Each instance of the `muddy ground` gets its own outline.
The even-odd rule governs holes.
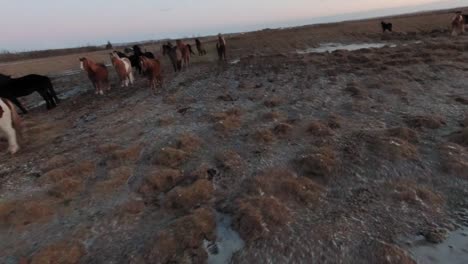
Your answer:
[[[175,75],[166,66],[166,86],[153,96],[141,76],[133,88],[119,88],[113,75],[114,89],[106,96],[95,96],[84,73],[56,71],[53,81],[63,100],[57,109],[47,111],[40,105],[24,117],[25,129],[21,152],[13,157],[7,154],[0,155],[0,263],[376,263],[445,263],[446,258],[438,259],[450,249],[460,263],[467,263],[466,241],[468,220],[468,92],[468,36],[453,38],[444,30],[438,28],[382,35],[376,32],[329,36],[318,35],[314,43],[306,42],[299,47],[281,46],[252,50],[238,41],[230,56],[230,63],[217,63],[213,54],[196,62],[190,69]],[[384,48],[298,54],[296,50],[319,46],[322,37],[338,43],[385,43]],[[32,97],[24,100],[30,107],[41,101]],[[270,37],[286,32],[269,32]],[[0,147],[6,150],[6,142],[2,140]],[[444,247],[437,257],[436,247]],[[6,65],[5,71],[14,69]]]

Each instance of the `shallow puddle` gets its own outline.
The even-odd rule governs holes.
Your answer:
[[[216,223],[217,221],[216,234],[217,238],[215,243],[205,241],[205,247],[208,254],[208,264],[222,264],[229,263],[234,253],[240,250],[244,247],[244,242],[236,231],[232,229],[231,224],[231,217],[227,215],[219,213],[216,213]]]
[[[432,244],[424,240],[424,238],[414,242],[414,246],[410,250],[418,264],[444,264],[448,263],[453,264],[464,264],[468,263],[468,226],[451,233],[445,241],[439,244]]]
[[[324,43],[326,44],[322,44],[318,47],[314,48],[309,48],[305,50],[298,50],[295,52],[299,54],[316,53],[320,53],[331,52],[339,50],[356,51],[356,50],[374,48],[392,47],[396,47],[396,45],[395,44],[387,43],[368,43],[352,44],[330,43]]]

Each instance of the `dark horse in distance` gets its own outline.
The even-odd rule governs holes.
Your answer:
[[[52,82],[48,77],[40,75],[33,74],[24,76],[19,78],[12,78],[6,75],[0,74],[0,97],[8,99],[21,109],[22,113],[27,113],[27,111],[16,98],[30,95],[34,92],[38,92],[46,102],[47,109],[55,108],[58,102],[59,104],[59,100],[53,88]]]
[[[196,44],[196,46],[199,56],[203,56],[207,53],[201,42],[197,37],[195,40]]]
[[[383,21],[381,23],[382,30],[384,34],[387,31],[392,32],[393,28],[393,27],[392,23],[387,23]]]
[[[180,50],[175,46],[168,42],[168,43],[163,45],[163,56],[168,55],[169,58],[173,66],[175,72],[181,71],[182,67],[182,54]]]

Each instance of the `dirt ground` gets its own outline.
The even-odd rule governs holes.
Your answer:
[[[209,42],[207,57],[194,56],[194,64],[182,73],[174,74],[164,58],[165,85],[157,95],[152,95],[145,79],[140,76],[134,88],[119,88],[112,68],[113,91],[104,96],[95,96],[85,74],[78,72],[78,58],[85,55],[100,61],[109,61],[106,51],[2,64],[0,72],[16,75],[38,73],[51,75],[62,102],[56,109],[47,112],[41,104],[24,117],[25,128],[21,151],[13,157],[5,153],[0,156],[0,263],[361,263],[445,263],[427,259],[420,245],[437,247],[456,230],[465,230],[468,223],[468,56],[468,36],[451,37],[447,29],[451,14],[439,12],[389,19],[396,26],[394,34],[380,34],[379,21],[372,20],[247,33],[227,38],[229,63],[217,63],[213,42]],[[329,42],[346,44],[367,43],[386,43],[387,47],[327,53],[296,53]],[[30,107],[40,103],[38,96],[22,99]],[[456,259],[466,264],[468,254],[461,249]],[[6,141],[0,141],[0,148],[6,150]],[[448,244],[454,250],[462,245]],[[156,52],[158,47],[146,47]]]

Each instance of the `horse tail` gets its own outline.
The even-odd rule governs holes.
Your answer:
[[[190,54],[195,55],[195,53],[193,52],[190,44],[185,45],[188,47]]]
[[[21,139],[23,134],[23,131],[22,120],[17,111],[15,107],[11,101],[4,99],[5,104],[7,105],[10,110],[11,113],[12,125],[16,132],[18,138]]]

